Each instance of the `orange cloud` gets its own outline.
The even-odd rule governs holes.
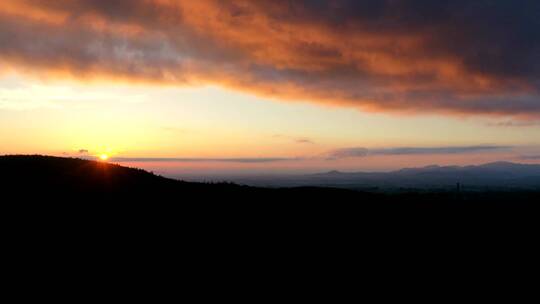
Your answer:
[[[0,63],[35,73],[64,77],[133,81],[178,85],[209,82],[280,99],[314,101],[322,104],[348,106],[370,111],[421,113],[428,112],[510,115],[520,117],[540,116],[540,60],[537,55],[540,44],[540,37],[537,32],[538,19],[531,12],[538,8],[538,1],[526,1],[515,6],[499,0],[489,4],[473,4],[469,1],[454,1],[450,4],[433,1],[264,1],[78,0],[43,1],[31,0],[5,0],[0,5]]]

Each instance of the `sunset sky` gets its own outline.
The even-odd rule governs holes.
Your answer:
[[[166,173],[205,174],[238,173],[385,170],[434,164],[466,165],[497,161],[540,163],[540,0],[475,0],[436,1],[430,0],[307,0],[303,1],[121,0],[1,0],[0,5],[0,154],[42,154],[78,157],[108,156],[111,161]]]

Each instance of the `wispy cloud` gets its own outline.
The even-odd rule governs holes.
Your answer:
[[[280,134],[275,134],[271,137],[276,138],[281,138],[289,140],[299,144],[315,144],[315,142],[311,139],[307,137],[297,137],[288,135]]]
[[[0,110],[4,110],[23,111],[41,109],[59,109],[63,107],[58,104],[48,100],[39,100],[20,98],[19,99],[13,98],[0,98]]]
[[[384,148],[370,149],[362,147],[343,148],[332,151],[328,154],[328,159],[335,159],[355,157],[363,157],[373,155],[383,155],[387,156],[406,155],[425,155],[448,154],[462,154],[478,152],[485,152],[494,151],[509,150],[513,148],[512,146],[486,145],[478,145],[474,146],[457,146],[435,147],[402,147]]]
[[[277,158],[270,157],[266,158],[262,157],[258,158],[257,157],[253,158],[145,158],[116,157],[112,157],[109,161],[118,162],[217,162],[240,163],[269,163],[273,162],[294,161],[301,160],[302,158]]]
[[[536,155],[523,155],[519,157],[520,159],[525,160],[540,160],[540,154]]]
[[[304,144],[314,144],[314,143],[311,139],[307,138],[299,138],[295,139],[296,144],[297,143]]]

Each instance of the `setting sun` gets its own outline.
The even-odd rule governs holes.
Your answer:
[[[102,154],[99,156],[100,160],[105,161],[109,159],[109,156],[106,154]]]

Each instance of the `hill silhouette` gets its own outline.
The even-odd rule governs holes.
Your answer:
[[[237,185],[232,183],[207,183],[185,182],[167,178],[139,169],[125,167],[111,163],[73,158],[67,158],[35,155],[29,156],[0,156],[0,181],[4,187],[4,192],[9,193],[18,199],[48,198],[63,201],[93,201],[100,202],[107,201],[122,202],[126,201],[165,202],[172,202],[193,203],[197,201],[220,200],[233,199],[238,202],[257,201],[270,201],[274,199],[287,197],[292,198],[307,194],[323,198],[342,196],[357,195],[355,191],[326,188],[305,187],[290,189],[269,189]]]

